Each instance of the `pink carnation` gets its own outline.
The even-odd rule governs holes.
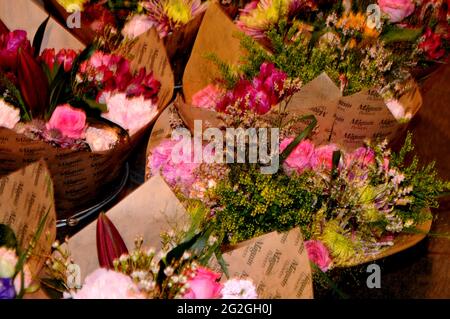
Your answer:
[[[196,271],[194,277],[188,281],[188,285],[189,289],[186,294],[184,294],[183,298],[188,299],[216,299],[220,297],[222,286],[218,281],[220,279],[221,275],[210,270],[206,268],[200,267]]]
[[[156,25],[155,21],[151,20],[147,15],[141,14],[143,15],[134,15],[125,25],[122,31],[122,35],[130,39],[134,39],[146,32]]]
[[[196,107],[204,108],[209,109],[214,109],[217,104],[220,100],[221,96],[223,93],[221,89],[215,85],[211,84],[206,87],[195,94],[192,98],[192,105]]]
[[[311,159],[314,152],[314,145],[308,140],[304,140],[295,148],[289,156],[284,163],[285,167],[289,171],[294,170],[300,173],[306,170],[311,168]],[[280,152],[282,152],[286,149],[289,144],[291,144],[294,139],[292,138],[287,138],[282,141],[280,145]]]
[[[183,152],[176,153],[175,146],[180,152],[183,148],[181,143],[186,143],[186,140],[175,141],[166,139],[157,147],[153,151],[149,162],[151,175],[154,175],[160,173],[171,186],[179,185],[180,186],[187,191],[196,181],[196,177],[194,173],[199,164],[194,163],[193,153],[187,154],[181,153]],[[188,145],[190,146],[192,151],[192,145]]]
[[[378,3],[382,11],[388,15],[392,23],[396,23],[401,21],[412,14],[415,9],[415,3],[411,0],[378,0]]]
[[[330,269],[331,261],[332,263],[329,253],[328,249],[319,241],[317,240],[309,240],[304,243],[309,257],[310,261],[317,265],[323,272],[325,272]]]
[[[333,144],[322,146],[320,147],[315,149],[314,153],[311,158],[311,165],[314,170],[319,170],[323,169],[327,170],[331,170],[332,168],[333,153],[338,150],[337,146]]]
[[[49,121],[46,125],[47,130],[55,130],[59,131],[62,135],[69,138],[78,139],[83,138],[84,136],[86,125],[86,115],[84,111],[79,109],[74,108],[67,104],[56,107]]]
[[[131,278],[121,273],[105,269],[98,269],[85,278],[85,282],[82,289],[72,295],[72,299],[143,299],[146,297],[141,293],[139,292],[138,288],[132,280]]]
[[[351,166],[356,165],[361,168],[366,168],[371,165],[375,163],[375,153],[372,149],[365,147],[361,147],[346,156],[346,161],[347,166]]]
[[[128,131],[130,135],[133,135],[152,121],[158,113],[157,106],[150,100],[145,100],[143,96],[132,98],[127,98],[126,94],[121,93],[119,94],[114,94],[106,97],[106,101],[108,112],[102,114],[102,117],[107,119],[115,123]]]

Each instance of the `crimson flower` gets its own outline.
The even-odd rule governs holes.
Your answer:
[[[418,48],[424,51],[427,57],[428,58],[432,60],[437,60],[441,58],[445,55],[445,50],[442,45],[442,41],[440,36],[432,31],[430,28],[427,28],[422,40],[419,45]]]

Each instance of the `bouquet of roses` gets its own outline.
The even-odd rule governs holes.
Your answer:
[[[196,251],[173,249],[172,245],[174,233],[169,232],[162,236],[163,248],[159,251],[144,248],[142,236],[136,239],[134,249],[129,252],[120,234],[112,222],[107,218],[105,214],[101,214],[97,222],[97,245],[99,268],[87,276],[82,286],[74,286],[67,275],[74,264],[68,249],[56,242],[54,246],[55,252],[47,262],[47,277],[44,281],[47,285],[64,293],[64,298],[83,299],[216,299],[257,299],[256,290],[251,280],[230,279],[223,284],[219,282],[221,275],[201,265],[198,261],[202,257]]]
[[[91,201],[100,190],[99,185],[106,185],[117,177],[127,155],[148,126],[157,116],[159,107],[157,103],[160,84],[144,67],[134,72],[131,68],[131,62],[119,54],[105,52],[99,48],[91,47],[80,53],[65,48],[58,52],[53,49],[45,49],[40,53],[40,43],[45,32],[45,22],[37,33],[32,47],[25,31],[18,30],[11,32],[5,29],[0,35],[0,93],[0,131],[4,147],[1,169],[3,173],[11,172],[30,162],[45,158],[52,173],[56,187],[57,206],[63,212],[72,210]]]

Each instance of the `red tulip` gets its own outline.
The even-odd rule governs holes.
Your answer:
[[[26,104],[31,112],[32,116],[43,116],[49,103],[49,86],[47,78],[39,63],[35,59],[31,53],[26,50],[19,49],[18,60],[18,80],[21,93]]]
[[[120,258],[124,254],[128,254],[127,248],[120,234],[114,225],[107,217],[103,212],[99,217],[97,221],[97,246],[98,258],[100,267],[110,269],[114,269],[114,260]]]
[[[31,45],[27,38],[27,33],[22,30],[16,30],[12,32],[7,33],[0,32],[0,70],[2,71],[15,73],[17,68],[18,53],[19,49],[32,53]]]

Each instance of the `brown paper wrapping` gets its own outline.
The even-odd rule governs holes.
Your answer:
[[[38,228],[40,222],[46,213],[48,215],[43,232],[38,240],[30,258],[28,264],[33,275],[37,275],[44,264],[46,256],[49,256],[52,244],[56,237],[56,216],[54,206],[53,189],[53,185],[47,168],[45,162],[40,161],[27,166],[16,172],[4,177],[0,178],[0,223],[9,225],[15,233],[22,250],[27,249]]]
[[[234,247],[230,247],[223,257],[227,265],[227,269],[231,278],[239,278],[244,279],[251,278],[255,284],[260,299],[313,299],[313,291],[311,271],[308,257],[300,230],[295,229],[285,233],[278,233],[274,232],[242,243]],[[217,261],[213,260],[210,265],[215,270],[220,272],[221,268]],[[227,281],[224,275],[221,281]]]
[[[373,140],[387,138],[391,141],[400,136],[406,125],[399,122],[392,114],[383,101],[373,89],[367,89],[350,96],[342,96],[340,90],[325,73],[303,86],[300,92],[295,94],[287,110],[289,114],[288,119],[302,115],[315,115],[318,121],[318,133],[311,137],[316,144],[333,143],[338,144],[345,149],[351,150],[362,145],[367,138]],[[191,107],[192,96],[212,82],[220,76],[217,66],[205,58],[206,53],[215,53],[222,61],[231,65],[238,65],[241,56],[245,54],[240,47],[240,42],[236,34],[240,32],[238,28],[222,10],[218,4],[210,6],[206,13],[198,34],[191,57],[187,65],[183,81],[183,89],[185,102],[178,100],[176,104],[179,110],[179,114],[185,123],[192,131],[194,120],[204,120],[204,126],[220,128],[222,123],[214,111]],[[413,88],[401,97],[400,101],[411,115],[415,115],[422,104],[422,99],[417,85],[413,84]],[[224,35],[217,38],[217,34]]]
[[[55,187],[56,208],[58,215],[58,219],[68,218],[80,210],[88,208],[97,202],[99,198],[105,197],[109,191],[111,185],[117,182],[127,158],[132,150],[138,145],[142,138],[157,118],[157,115],[152,122],[135,134],[127,141],[122,141],[113,149],[106,152],[96,153],[84,151],[74,151],[55,148],[44,142],[31,140],[20,134],[5,128],[0,128],[0,176],[10,173],[41,158],[45,159],[51,174]],[[174,86],[173,74],[168,60],[164,45],[154,30],[150,31],[140,37],[123,53],[132,60],[132,68],[136,70],[143,67],[153,71],[155,76],[161,83],[161,89],[159,93],[158,109],[161,113],[172,98]]]
[[[302,237],[298,229],[285,234],[272,233],[241,244],[232,248],[230,253],[223,254],[229,266],[230,274],[241,278],[248,277],[253,279],[258,287],[261,298],[313,298],[311,272]],[[143,234],[145,246],[161,249],[160,234],[171,229],[181,229],[187,222],[187,213],[172,191],[162,178],[158,175],[153,177],[132,194],[111,210],[107,214],[119,231],[129,249],[134,248],[134,238]],[[68,246],[74,260],[81,268],[83,278],[99,267],[96,246],[96,221],[88,226],[70,240]],[[242,264],[246,257],[247,266]],[[212,261],[211,266],[216,267],[216,263]]]

